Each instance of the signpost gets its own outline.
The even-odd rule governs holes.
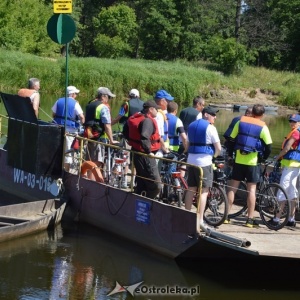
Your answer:
[[[67,96],[68,76],[68,56],[69,42],[74,38],[76,31],[76,26],[74,20],[68,14],[72,12],[72,0],[54,0],[53,3],[54,10],[54,14],[49,20],[47,24],[47,31],[50,38],[55,42],[59,44],[65,44],[66,50],[66,63],[65,86],[65,129],[66,131],[67,115],[67,100],[68,94]],[[65,148],[65,142],[64,145]]]

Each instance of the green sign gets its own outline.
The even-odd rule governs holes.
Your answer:
[[[76,26],[74,21],[69,15],[65,14],[54,14],[49,20],[47,26],[47,31],[50,38],[55,42],[59,44],[66,44],[70,42],[74,37],[76,32]]]

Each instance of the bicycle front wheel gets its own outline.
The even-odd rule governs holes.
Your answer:
[[[277,183],[269,183],[263,190],[259,196],[259,211],[262,222],[271,230],[278,230],[284,227],[288,221],[288,219],[290,212],[290,202],[284,189]],[[276,217],[279,218],[279,222],[275,222],[271,221]],[[278,196],[280,196],[281,201],[278,201]]]
[[[206,207],[204,214],[204,219],[206,223],[212,226],[218,226],[225,222],[226,217],[227,219],[228,211],[228,200],[225,192],[223,188],[218,185],[213,185],[209,190]]]

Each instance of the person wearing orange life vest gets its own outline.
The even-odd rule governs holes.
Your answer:
[[[252,117],[244,116],[236,123],[232,131],[228,140],[228,161],[232,160],[233,152],[236,151],[235,161],[232,172],[232,179],[229,184],[228,195],[229,208],[228,212],[229,214],[233,203],[236,192],[240,182],[246,180],[247,184],[247,195],[248,217],[245,226],[250,228],[259,227],[259,225],[254,218],[254,214],[256,198],[256,186],[260,179],[260,171],[259,158],[267,159],[271,152],[272,139],[267,125],[261,120],[265,112],[264,106],[260,104],[255,104],[252,109]],[[230,223],[229,219],[223,223]]]
[[[285,190],[287,194],[288,199],[291,205],[291,210],[288,222],[287,222],[286,226],[291,227],[296,227],[295,215],[296,203],[298,197],[297,180],[300,174],[300,134],[299,130],[300,126],[300,114],[294,114],[289,117],[289,123],[291,128],[290,132],[283,142],[282,149],[276,158],[276,160],[281,162],[282,170],[282,174],[280,180],[280,184]],[[276,217],[269,221],[274,227],[279,223],[280,219],[280,215],[276,215]],[[279,201],[287,200],[286,199],[281,191],[277,196]]]
[[[28,82],[28,88],[23,88],[18,91],[18,95],[22,97],[29,97],[31,100],[32,105],[36,116],[38,119],[38,113],[40,102],[40,96],[39,92],[40,86],[40,80],[36,78],[30,78]]]
[[[143,104],[143,111],[135,114],[129,118],[127,122],[129,131],[128,142],[133,151],[144,153],[154,157],[135,154],[133,157],[133,162],[136,169],[136,193],[141,194],[145,192],[146,197],[154,199],[159,194],[161,187],[161,182],[156,161],[154,156],[160,148],[160,137],[156,120],[154,119],[157,115],[158,105],[153,100],[149,100]]]

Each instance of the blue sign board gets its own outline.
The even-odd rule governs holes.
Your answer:
[[[151,203],[140,200],[136,200],[136,221],[139,222],[146,224],[150,224],[150,204]]]

